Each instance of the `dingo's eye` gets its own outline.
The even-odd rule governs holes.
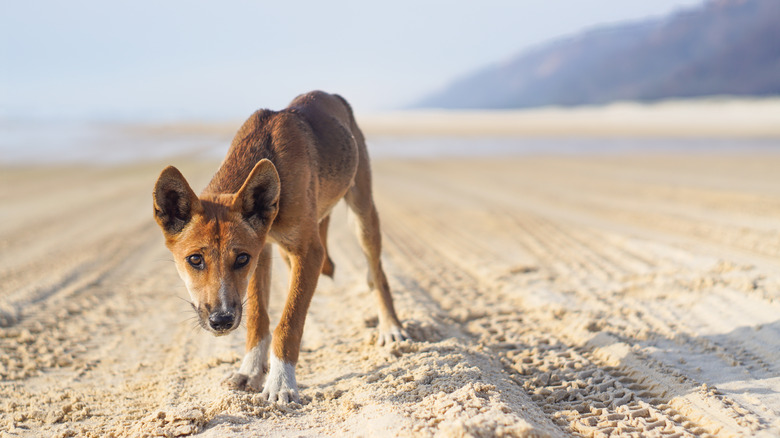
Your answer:
[[[247,253],[242,253],[236,258],[234,266],[234,269],[238,269],[243,267],[247,265],[249,261],[250,257]]]
[[[205,265],[203,257],[199,254],[195,254],[188,256],[186,259],[189,264],[194,268],[200,270],[204,269]]]

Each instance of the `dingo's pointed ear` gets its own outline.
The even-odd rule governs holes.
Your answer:
[[[166,235],[180,233],[194,215],[202,210],[200,201],[179,170],[172,166],[168,166],[161,173],[155,185],[153,196],[155,219]]]
[[[232,208],[240,211],[243,217],[253,228],[258,229],[272,221],[278,211],[278,204],[280,193],[280,180],[276,169],[272,162],[267,159],[263,159],[258,162],[250,173],[243,185],[236,194],[235,200]]]

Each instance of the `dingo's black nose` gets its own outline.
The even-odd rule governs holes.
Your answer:
[[[234,321],[234,314],[226,312],[214,312],[209,315],[209,326],[216,331],[222,331],[227,330],[232,328]]]

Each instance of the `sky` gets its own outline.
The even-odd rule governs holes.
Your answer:
[[[603,25],[664,15],[700,4],[705,0],[482,0],[478,1],[400,0],[385,2],[342,0],[317,1],[181,0],[140,0],[115,2],[92,0],[0,0],[0,119],[31,118],[118,120],[168,120],[189,119],[228,120],[246,116],[258,108],[281,109],[299,93],[314,89],[336,92],[346,97],[357,111],[378,112],[402,108],[471,72],[502,61],[534,45]]]

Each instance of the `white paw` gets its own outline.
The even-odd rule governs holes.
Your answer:
[[[295,365],[287,363],[278,358],[273,354],[271,354],[269,372],[261,396],[270,402],[286,404],[292,402],[300,402],[295,374]]]
[[[396,342],[400,342],[405,340],[409,340],[410,336],[401,327],[394,325],[388,329],[380,331],[379,335],[377,339],[377,345],[380,346],[389,345]]]
[[[238,372],[231,374],[223,383],[232,389],[236,389],[256,392],[261,390],[268,370],[267,365],[268,352],[271,336],[269,335],[250,351],[245,354]]]

